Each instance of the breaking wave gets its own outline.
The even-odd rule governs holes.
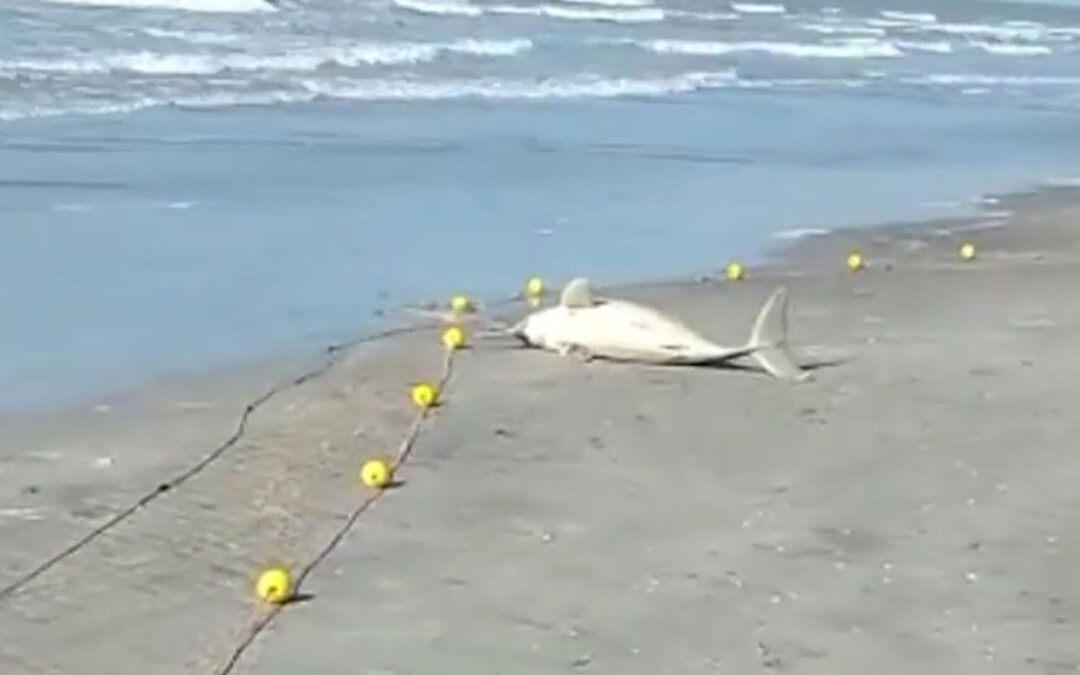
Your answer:
[[[894,10],[884,10],[879,13],[885,18],[904,22],[917,23],[934,23],[938,21],[937,16],[932,13],[909,12]]]
[[[393,0],[393,4],[400,8],[419,13],[436,15],[453,16],[479,16],[484,12],[481,8],[465,2],[458,2],[451,0]]]
[[[484,8],[485,13],[512,15],[525,15],[570,20],[601,21],[620,23],[638,23],[659,22],[665,19],[664,10],[656,7],[646,7],[631,9],[608,9],[547,5],[492,5]]]
[[[1042,39],[1047,33],[1047,28],[1037,25],[998,25],[963,23],[936,23],[922,25],[917,28],[929,32],[938,32],[952,35],[990,37],[1003,40],[1035,40]]]
[[[563,2],[575,4],[590,4],[606,6],[623,7],[645,7],[653,4],[651,0],[560,0]]]
[[[740,18],[738,14],[729,12],[707,12],[664,8],[665,16],[671,17],[686,18],[702,21],[736,21]]]
[[[447,80],[399,80],[377,79],[298,80],[292,89],[267,92],[223,92],[170,99],[146,97],[128,101],[104,103],[81,103],[65,106],[0,110],[0,120],[76,114],[93,115],[128,113],[147,108],[169,106],[207,108],[309,102],[319,100],[344,100],[378,102],[440,101],[470,99],[487,100],[545,100],[638,97],[661,97],[737,85],[738,79],[733,70],[688,72],[666,78],[612,78],[587,74],[538,80],[511,80],[490,78]]]
[[[951,43],[944,41],[935,41],[931,42],[921,41],[901,41],[896,42],[897,46],[904,50],[936,53],[943,54],[953,53],[953,49]]]
[[[92,6],[99,7],[115,7],[137,9],[162,9],[212,13],[236,13],[269,12],[276,11],[276,7],[271,3],[260,0],[41,0],[39,1],[55,4]]]
[[[148,27],[143,29],[143,33],[152,37],[182,41],[192,44],[209,45],[230,45],[242,41],[243,36],[232,33],[216,33],[201,31],[183,31],[162,29]]]
[[[923,76],[906,78],[902,80],[905,84],[959,86],[980,86],[984,87],[1005,86],[1068,87],[1080,86],[1080,76],[1053,76],[960,74],[939,73]]]
[[[813,237],[824,236],[830,234],[832,230],[817,228],[798,228],[794,229],[780,231],[773,234],[772,238],[780,240],[798,240]]]
[[[830,44],[818,44],[787,42],[737,42],[674,40],[653,40],[651,41],[633,41],[640,46],[660,54],[674,54],[704,56],[716,56],[742,52],[761,52],[782,56],[812,58],[846,58],[853,59],[864,58],[895,57],[903,54],[893,43],[882,41],[864,41]]]
[[[1017,56],[1031,56],[1046,55],[1052,53],[1050,48],[1044,45],[1027,45],[996,43],[992,43],[981,41],[974,41],[969,43],[972,47],[980,49],[986,52],[998,55]]]
[[[277,54],[262,55],[242,53],[220,54],[164,54],[148,52],[103,54],[77,59],[51,59],[0,61],[0,72],[100,73],[122,71],[154,75],[206,75],[229,71],[311,71],[330,65],[353,67],[364,65],[392,65],[432,61],[446,53],[454,53],[478,56],[512,56],[532,48],[532,42],[527,39],[496,41],[480,41],[468,39],[447,43],[378,43],[312,48]]]
[[[399,8],[422,14],[477,17],[485,14],[534,16],[568,20],[601,21],[620,23],[639,23],[664,21],[665,11],[644,0],[580,0],[575,4],[562,4],[515,5],[511,4],[479,6],[457,0],[393,0],[393,4]],[[588,8],[587,4],[604,5]]]
[[[749,3],[731,3],[731,7],[734,11],[745,14],[782,14],[787,12],[786,7],[781,4]]]
[[[690,72],[667,78],[611,78],[593,75],[583,75],[533,80],[510,80],[488,79],[435,81],[362,80],[349,83],[305,82],[304,87],[309,93],[326,98],[377,101],[400,100],[445,100],[469,98],[530,100],[580,98],[609,98],[631,96],[661,96],[724,87],[736,82],[737,76],[733,70]]]
[[[856,35],[885,36],[888,32],[882,28],[872,26],[853,24],[836,24],[814,23],[800,24],[800,28],[812,32],[829,35]]]

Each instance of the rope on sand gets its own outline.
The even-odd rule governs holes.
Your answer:
[[[328,346],[324,350],[328,357],[320,366],[284,382],[275,385],[247,404],[239,418],[234,431],[226,440],[188,468],[159,484],[82,537],[0,589],[0,606],[17,592],[52,568],[80,551],[104,534],[130,518],[162,496],[175,490],[208,468],[222,457],[242,439],[251,416],[262,406],[278,394],[300,386],[327,373],[348,350],[365,343],[427,329],[429,325],[414,325],[394,328]],[[521,299],[520,294],[494,301],[492,307],[505,306]],[[446,318],[433,312],[413,312],[422,316]]]
[[[106,521],[67,547],[38,565],[14,581],[0,589],[0,603],[4,602],[29,583],[50,569],[87,546],[96,539],[134,515],[160,497],[174,490],[202,472],[223,456],[240,441],[244,434],[250,417],[263,405],[276,395],[285,391],[302,385],[328,372],[347,350],[360,344],[401,334],[422,330],[425,326],[412,326],[392,329],[345,342],[332,345],[325,348],[328,357],[322,365],[282,383],[275,385],[245,406],[232,435],[221,444],[188,468],[149,491]]]
[[[362,514],[383,494],[384,490],[380,489],[360,501],[343,524],[329,541],[301,571],[296,580],[297,588],[301,587],[306,579],[314,570],[342,541]],[[262,632],[289,603],[273,604],[267,613],[254,623],[220,670],[216,671],[218,675],[230,675],[244,653]],[[397,450],[392,466],[394,472],[406,461],[414,446],[424,422],[432,408],[423,405],[419,410]],[[447,348],[437,391],[443,392],[453,373],[454,348]]]

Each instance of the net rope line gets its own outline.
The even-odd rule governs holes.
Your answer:
[[[160,497],[173,491],[208,468],[234,447],[243,437],[251,416],[262,406],[278,394],[300,386],[329,372],[337,363],[343,354],[360,345],[400,335],[418,332],[448,321],[446,314],[429,311],[418,311],[418,315],[434,319],[436,324],[422,324],[391,328],[327,346],[323,351],[328,355],[323,364],[305,373],[273,386],[247,404],[240,416],[234,431],[226,440],[188,468],[159,484],[82,537],[6,585],[0,588],[0,606],[32,581],[90,544],[96,539],[128,519]],[[490,306],[494,308],[506,306],[523,299],[521,293],[494,301]]]
[[[160,483],[83,536],[37,565],[0,589],[0,606],[24,587],[66,559],[72,556],[164,495],[172,492],[207,469],[234,447],[242,440],[251,417],[257,410],[277,395],[300,386],[329,372],[349,350],[364,344],[396,336],[419,332],[447,323],[448,319],[445,315],[434,324],[422,324],[396,327],[330,345],[322,349],[328,356],[321,365],[270,387],[263,393],[246,404],[231,435],[223,442],[187,468]],[[491,302],[491,308],[506,306],[522,299],[520,294]]]
[[[294,593],[298,592],[308,577],[333,551],[342,542],[361,516],[387,490],[378,489],[359,502],[342,525],[309,563],[303,567],[296,580]],[[266,614],[254,623],[219,670],[215,671],[217,675],[230,675],[239,663],[242,656],[258,637],[273,621],[282,610],[291,603],[274,604]],[[392,463],[392,476],[403,465],[413,450],[424,422],[430,413],[431,407],[422,407],[415,416],[404,438],[398,448]],[[440,398],[452,376],[455,348],[447,348],[441,375],[436,388]]]

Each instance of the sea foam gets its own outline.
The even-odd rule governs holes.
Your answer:
[[[734,11],[745,14],[782,14],[786,12],[786,7],[781,4],[751,3],[731,3],[731,7]]]
[[[568,20],[591,21],[600,21],[618,23],[642,23],[659,22],[665,20],[665,11],[657,7],[648,7],[628,9],[574,7],[545,4],[541,5],[492,5],[484,8],[485,13],[511,15],[524,15]]]
[[[718,56],[742,52],[761,52],[781,56],[804,58],[847,58],[854,59],[865,58],[894,57],[902,55],[901,50],[891,43],[884,41],[851,41],[842,43],[826,44],[788,42],[734,42],[714,41],[668,40],[661,39],[634,43],[657,53],[706,56],[714,55]]]
[[[206,75],[229,71],[312,71],[328,65],[344,66],[409,64],[431,61],[447,53],[453,53],[485,57],[512,56],[533,48],[529,39],[490,41],[464,39],[447,43],[375,43],[314,47],[273,54],[236,53],[216,54],[175,54],[146,52],[127,52],[89,55],[79,58],[6,60],[0,62],[0,72],[94,73],[124,71],[153,75]]]
[[[643,0],[599,0],[581,1],[570,4],[539,4],[531,5],[501,4],[480,6],[457,0],[392,0],[395,6],[412,12],[432,15],[478,17],[484,15],[508,15],[531,16],[567,20],[612,22],[617,23],[642,23],[664,21],[665,11]]]
[[[162,9],[212,13],[236,13],[269,12],[276,11],[276,7],[271,3],[260,0],[41,0],[39,1],[56,4],[94,6],[99,7],[115,7],[135,9]]]
[[[393,0],[393,4],[397,7],[419,13],[426,14],[449,16],[465,16],[472,17],[479,16],[484,12],[481,8],[465,2],[458,2],[451,0]]]

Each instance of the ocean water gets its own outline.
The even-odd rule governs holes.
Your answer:
[[[718,268],[735,256],[751,262],[787,231],[969,213],[985,193],[1080,175],[1080,7],[1075,3],[996,2],[991,0],[760,2],[681,0],[172,0],[0,0],[0,411],[67,405],[161,374],[316,346],[380,326],[379,310],[462,291],[493,299],[515,291],[534,273],[556,282],[581,273],[606,283]]]

